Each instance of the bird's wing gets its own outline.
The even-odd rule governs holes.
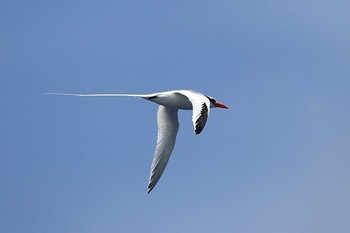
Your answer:
[[[150,177],[148,187],[148,193],[155,187],[165,169],[174,147],[179,126],[177,113],[179,109],[170,108],[160,105],[158,109],[157,117],[158,129],[157,147],[154,155],[151,167]]]
[[[193,91],[188,91],[186,90],[177,92],[185,96],[189,99],[192,104],[193,109],[192,118],[195,134],[199,134],[204,128],[208,118],[210,111],[210,103],[209,99],[205,96],[197,92]]]

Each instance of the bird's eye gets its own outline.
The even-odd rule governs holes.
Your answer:
[[[214,98],[207,96],[206,96],[210,101],[213,105],[214,103],[215,105],[216,101]]]

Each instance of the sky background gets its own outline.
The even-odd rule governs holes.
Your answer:
[[[274,0],[202,1],[197,0],[163,1],[57,1],[16,1],[2,0],[0,6],[0,233],[76,233],[111,232],[176,233],[180,232],[305,233],[350,233],[350,49],[350,1],[333,0],[329,1],[278,1]],[[147,195],[149,172],[156,143],[156,104],[134,98],[85,98],[43,95],[47,92],[96,93],[150,93],[175,89],[192,89],[214,97],[229,106],[229,110],[213,109],[203,132],[197,136],[193,133],[190,110],[179,112],[180,128],[176,145],[166,171],[153,191]]]

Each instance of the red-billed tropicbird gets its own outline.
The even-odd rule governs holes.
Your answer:
[[[178,117],[177,113],[179,109],[188,110],[193,110],[192,118],[195,134],[201,133],[206,123],[211,108],[218,107],[227,109],[228,107],[217,101],[212,97],[190,90],[172,90],[174,91],[169,91],[150,94],[80,94],[58,93],[46,93],[49,94],[56,94],[60,95],[97,97],[102,96],[111,97],[120,96],[137,97],[154,102],[160,105],[158,109],[157,117],[158,131],[157,144],[151,167],[150,176],[148,186],[148,193],[154,188],[164,171],[174,147],[179,126]]]

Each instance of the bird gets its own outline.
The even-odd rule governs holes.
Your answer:
[[[228,109],[228,107],[214,98],[192,90],[174,90],[170,91],[160,92],[149,94],[83,94],[61,93],[44,93],[48,94],[85,97],[135,97],[147,100],[155,103],[159,105],[157,113],[157,124],[158,128],[157,137],[157,142],[155,151],[151,165],[151,168],[148,185],[148,193],[150,193],[156,185],[161,177],[168,163],[170,157],[174,148],[179,127],[178,114],[178,110],[192,110],[192,120],[194,131],[196,135],[201,133],[205,126],[210,112],[210,108],[219,108]]]

